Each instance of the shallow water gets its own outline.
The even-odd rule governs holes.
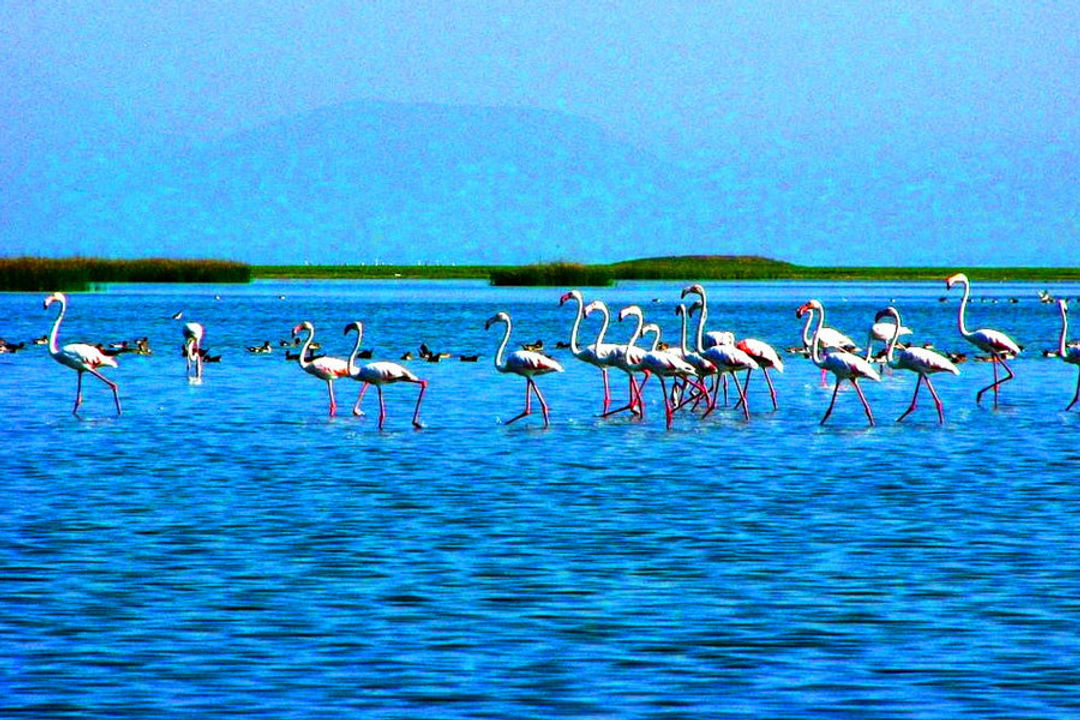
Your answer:
[[[973,396],[991,378],[991,365],[970,361],[937,382],[948,422],[940,427],[928,396],[902,425],[892,421],[907,406],[915,379],[899,371],[865,387],[880,424],[868,429],[854,393],[843,391],[830,424],[818,426],[831,392],[809,361],[790,354],[776,384],[781,408],[773,413],[759,378],[752,385],[750,423],[727,407],[705,420],[681,413],[667,432],[656,387],[647,387],[647,419],[600,419],[600,374],[558,350],[567,372],[538,379],[553,411],[547,431],[537,414],[508,426],[499,423],[519,411],[525,384],[495,372],[490,362],[501,332],[483,330],[484,319],[502,308],[515,317],[514,343],[566,339],[574,310],[557,305],[559,290],[498,289],[474,282],[256,282],[249,286],[115,286],[102,293],[72,295],[60,341],[150,338],[153,356],[123,355],[109,375],[119,382],[125,414],[114,418],[109,390],[87,377],[82,420],[70,415],[76,378],[37,346],[0,358],[0,408],[6,441],[7,479],[0,490],[0,677],[2,714],[35,717],[140,717],[189,716],[444,718],[593,717],[1064,717],[1080,715],[1080,507],[1075,490],[1080,412],[1063,413],[1076,385],[1076,369],[1039,352],[1057,344],[1057,307],[1038,303],[1034,285],[976,285],[968,325],[998,327],[1026,346],[996,409]],[[780,348],[799,343],[794,309],[811,296],[825,302],[829,323],[859,339],[877,309],[894,300],[918,341],[967,352],[954,326],[959,293],[928,284],[717,283],[710,285],[710,326],[761,338]],[[416,389],[389,387],[387,430],[377,431],[374,391],[365,399],[366,417],[349,415],[358,384],[338,382],[339,416],[328,418],[325,386],[285,360],[276,342],[306,318],[329,353],[344,357],[352,344],[341,328],[359,318],[377,358],[393,359],[425,342],[434,350],[482,355],[480,363],[409,363],[429,383],[421,432],[408,427]],[[615,309],[636,301],[676,339],[679,283],[625,283],[595,293]],[[38,294],[4,294],[0,335],[16,342],[44,334],[55,315]],[[177,311],[206,325],[209,349],[224,356],[196,386],[185,379]],[[265,339],[276,345],[270,356],[245,352]],[[609,339],[622,340],[628,329],[613,321]],[[1054,293],[1077,297],[1080,287],[1054,287]],[[627,389],[613,376],[616,398]]]

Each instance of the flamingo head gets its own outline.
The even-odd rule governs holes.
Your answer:
[[[687,315],[687,308],[685,304],[679,303],[674,310],[675,314],[679,316],[683,316]]]
[[[809,312],[818,311],[822,309],[820,302],[815,299],[811,299],[799,307],[796,311],[796,316],[800,318]]]
[[[308,321],[303,321],[292,328],[291,334],[294,336],[298,335],[301,331],[306,330],[313,333],[313,325]]]
[[[702,285],[696,283],[683,288],[680,297],[684,297],[688,294],[694,293],[704,298],[705,291]]]
[[[875,314],[874,322],[878,322],[887,317],[891,317],[895,319],[898,315],[897,310],[893,306],[889,306],[879,311]]]
[[[606,305],[600,300],[594,300],[584,307],[583,313],[586,318],[594,311],[600,311],[605,309]]]
[[[687,309],[687,316],[692,317],[695,312],[700,311],[702,306],[700,301],[694,301]]]
[[[62,303],[62,304],[66,304],[66,297],[64,293],[60,292],[56,292],[46,297],[43,304],[43,308],[46,309],[54,302],[58,301]]]
[[[494,323],[499,322],[509,322],[509,316],[504,312],[500,311],[488,319],[485,323],[485,330],[489,329]]]
[[[351,331],[355,331],[362,336],[363,332],[363,324],[359,321],[353,321],[348,324],[344,327],[343,334],[347,334]]]
[[[1058,299],[1057,301],[1061,314],[1067,314],[1068,311],[1067,306],[1067,301],[1063,299]]]
[[[622,321],[624,318],[632,315],[639,318],[643,318],[643,313],[639,306],[635,305],[630,305],[620,310],[618,317],[618,321]]]
[[[563,294],[560,298],[559,302],[560,306],[571,299],[575,299],[579,301],[579,302],[583,302],[583,297],[581,292],[577,290],[572,290]]]
[[[967,276],[963,273],[956,273],[945,280],[947,289],[951,289],[954,285],[961,282],[966,284],[969,282]]]

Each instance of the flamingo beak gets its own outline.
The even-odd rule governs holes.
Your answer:
[[[573,297],[572,293],[568,292],[560,296],[559,304],[560,306]]]

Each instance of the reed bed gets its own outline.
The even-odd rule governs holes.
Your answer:
[[[609,265],[587,265],[563,262],[550,263],[493,269],[490,274],[490,284],[497,286],[611,286],[617,277]]]
[[[217,260],[184,260],[162,259],[110,260],[82,257],[58,259],[20,257],[16,258],[0,258],[0,291],[86,291],[98,284],[123,282],[129,283],[249,283],[252,275],[250,266],[242,263]]]

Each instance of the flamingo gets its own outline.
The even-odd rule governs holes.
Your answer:
[[[187,322],[182,329],[184,339],[184,353],[186,361],[186,371],[190,378],[193,363],[195,368],[194,379],[198,380],[202,378],[203,356],[201,350],[202,341],[205,336],[205,327],[198,322]]]
[[[661,387],[665,409],[666,427],[670,429],[673,417],[672,405],[666,389],[665,377],[680,378],[688,382],[690,377],[696,375],[696,368],[674,352],[659,349],[661,332],[658,325],[651,323],[643,327],[642,332],[654,332],[654,338],[652,347],[642,355],[639,364],[641,368],[658,377]],[[698,386],[699,392],[705,390],[696,379],[692,381]],[[640,312],[640,308],[636,306],[631,307]]]
[[[309,374],[326,382],[329,396],[329,415],[333,417],[336,413],[336,403],[333,386],[333,382],[337,379],[349,376],[349,363],[339,358],[322,356],[310,361],[307,359],[309,349],[312,344],[315,332],[314,327],[310,321],[303,321],[292,329],[292,335],[296,336],[303,331],[307,331],[308,334],[297,357],[300,368]]]
[[[357,335],[356,342],[347,362],[349,376],[363,384],[353,409],[353,414],[358,416],[363,414],[360,408],[364,394],[369,385],[375,385],[378,392],[380,413],[378,427],[382,430],[386,417],[386,413],[382,389],[383,385],[404,382],[414,383],[420,386],[412,420],[413,426],[418,429],[423,427],[419,420],[420,407],[428,383],[398,363],[386,361],[371,362],[359,367],[355,366],[355,362],[363,336],[363,323],[355,321],[345,327],[344,332],[356,331]]]
[[[1006,356],[1015,356],[1021,352],[1021,348],[1007,335],[999,331],[991,329],[979,329],[968,332],[965,321],[965,313],[970,291],[970,283],[965,273],[957,273],[946,279],[946,286],[948,290],[958,283],[963,285],[963,293],[958,312],[958,325],[960,333],[965,339],[981,350],[990,354],[994,370],[994,382],[978,391],[975,399],[979,403],[984,392],[990,389],[994,390],[994,405],[997,406],[999,386],[1012,379],[1014,374],[1006,362]],[[999,381],[997,366],[999,362],[1008,374]]]
[[[50,354],[56,361],[75,370],[78,378],[76,398],[72,413],[78,416],[78,410],[82,402],[82,380],[84,372],[88,372],[109,386],[114,396],[117,415],[121,414],[121,405],[118,395],[118,386],[99,372],[102,366],[118,367],[117,361],[94,346],[82,343],[73,343],[58,347],[58,332],[66,311],[67,297],[63,292],[57,292],[45,298],[43,306],[46,310],[54,302],[60,302],[60,311],[55,320],[48,337],[47,347]]]
[[[576,300],[578,306],[577,311],[571,332],[570,347],[572,354],[580,360],[599,368],[602,373],[604,390],[603,407],[602,415],[609,410],[611,400],[608,370],[611,365],[608,361],[608,356],[617,350],[617,345],[602,343],[602,333],[606,330],[607,318],[605,313],[605,323],[596,342],[583,348],[578,345],[578,332],[580,323],[585,314],[585,305],[581,291],[572,290],[562,295],[559,302],[560,306],[570,300]]]
[[[512,322],[508,313],[499,311],[485,322],[485,329],[489,329],[494,324],[500,322],[505,323],[505,333],[494,359],[495,369],[502,373],[513,373],[524,377],[526,381],[526,397],[523,411],[506,422],[507,425],[531,413],[531,400],[530,391],[535,393],[542,409],[545,427],[549,426],[549,409],[533,377],[553,372],[562,372],[563,368],[557,361],[537,352],[525,350],[512,351],[504,357],[504,352],[512,331]]]
[[[695,373],[699,381],[699,386],[706,393],[697,395],[694,400],[694,408],[700,399],[704,397],[707,407],[710,402],[709,396],[704,384],[704,377],[718,374],[717,367],[700,353],[689,349],[687,340],[688,324],[690,313],[685,304],[679,302],[674,311],[681,317],[681,325],[680,346],[675,352],[695,368]],[[702,328],[699,322],[698,329],[699,335],[696,346],[701,347],[700,333]],[[680,407],[688,402],[691,398],[686,398],[680,403]]]
[[[880,376],[868,361],[850,352],[831,348],[823,349],[820,342],[820,332],[824,326],[825,314],[824,309],[819,301],[812,299],[796,310],[797,318],[814,311],[818,312],[818,321],[812,340],[809,344],[812,361],[821,368],[834,374],[836,381],[830,404],[820,423],[824,425],[832,412],[840,385],[842,380],[847,379],[852,383],[863,405],[870,425],[875,424],[871,409],[858,382],[859,378],[869,378],[875,381],[880,381]]]
[[[636,316],[639,322],[625,345],[616,345],[614,350],[605,356],[606,363],[621,370],[627,374],[629,381],[629,399],[627,405],[604,413],[603,418],[625,410],[630,410],[632,414],[644,418],[644,405],[641,392],[649,373],[640,366],[640,360],[645,351],[635,345],[643,330],[643,316],[638,306]],[[603,314],[604,321],[596,343],[601,344],[609,322],[608,309],[602,301],[596,300],[587,306],[585,312],[586,316],[598,310]],[[635,380],[633,373],[643,371],[645,377],[640,385]],[[619,314],[620,321],[629,314],[635,314],[631,309],[625,307]]]
[[[727,378],[730,374],[735,383],[743,409],[745,418],[749,419],[748,407],[745,401],[745,389],[741,386],[735,373],[739,370],[748,370],[758,367],[755,361],[743,351],[735,346],[735,334],[728,331],[714,331],[705,333],[704,328],[708,312],[706,291],[703,285],[696,283],[682,288],[681,297],[694,293],[700,298],[688,309],[688,314],[692,314],[696,308],[700,310],[696,342],[696,351],[714,364],[717,369],[717,377],[713,392],[713,396],[704,416],[708,416],[715,408],[720,384],[723,383],[725,402],[727,404]],[[708,348],[704,343],[708,337]]]
[[[745,338],[736,343],[736,348],[750,356],[760,368],[766,380],[774,410],[778,409],[776,392],[768,371],[772,368],[783,373],[784,367],[783,363],[775,349],[766,342],[753,338]],[[743,386],[744,393],[748,391],[748,385],[752,368],[747,368]]]
[[[908,370],[918,374],[918,378],[909,408],[896,420],[899,422],[916,409],[917,399],[921,384],[925,383],[934,400],[937,410],[940,424],[944,423],[943,406],[931,382],[930,375],[945,372],[959,375],[959,370],[955,364],[946,357],[932,350],[922,347],[897,348],[899,337],[904,333],[894,332],[888,342],[885,359],[890,368]],[[876,313],[875,326],[888,323],[878,322],[887,317],[892,317],[897,327],[902,327],[899,312],[895,307],[890,306]],[[867,343],[871,345],[878,334],[872,329]]]
[[[1059,339],[1058,355],[1067,363],[1078,366],[1078,375],[1076,391],[1072,400],[1064,410],[1070,411],[1080,397],[1080,347],[1066,344],[1066,338],[1068,329],[1067,306],[1067,302],[1063,299],[1057,301],[1062,321],[1062,327]]]

